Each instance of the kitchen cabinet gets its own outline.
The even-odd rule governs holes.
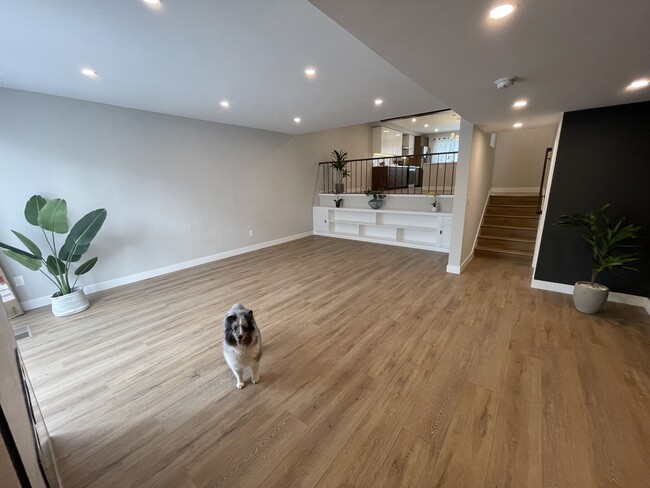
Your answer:
[[[385,166],[383,167],[373,167],[372,172],[372,189],[378,191],[399,188],[403,188],[407,186],[408,178],[408,169],[401,166]]]
[[[402,139],[402,155],[410,155],[414,154],[414,140],[415,136],[410,134],[403,134]]]
[[[413,154],[416,155],[411,163],[416,166],[420,166],[428,160],[424,157],[421,156],[429,153],[429,136],[415,136],[414,141],[414,150]]]
[[[373,127],[373,154],[381,154],[397,156],[402,156],[402,140],[403,132],[385,127]]]
[[[372,190],[386,190],[404,188],[411,186],[421,186],[421,182],[422,178],[421,169],[416,167],[400,166],[385,166],[381,167],[372,167]]]

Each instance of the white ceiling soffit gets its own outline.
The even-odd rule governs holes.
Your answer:
[[[650,76],[650,0],[615,2],[608,0],[515,0],[516,8],[513,14],[499,21],[488,19],[489,10],[500,2],[485,0],[413,0],[398,2],[391,0],[309,0],[316,6],[398,69],[469,121],[489,131],[508,130],[516,122],[523,122],[525,128],[558,123],[560,112],[650,100],[650,89],[628,92],[624,88],[635,79]],[[493,81],[505,76],[518,76],[518,81],[509,89],[497,90]],[[512,103],[521,98],[529,99],[528,108],[513,110]]]
[[[361,123],[413,113],[448,108],[305,0],[188,1],[184,0],[164,0],[160,8],[150,8],[141,0],[87,1],[16,0],[0,2],[0,86],[236,125],[295,134]],[[98,72],[98,78],[89,79],[79,73],[86,66]],[[306,78],[304,69],[313,65],[318,73],[312,81]],[[231,106],[226,110],[219,105],[222,100],[228,100]],[[379,107],[374,104],[376,97],[385,100]],[[295,116],[301,118],[299,125],[294,122]]]
[[[430,115],[416,116],[390,120],[383,122],[379,122],[372,125],[381,125],[402,131],[407,134],[420,135],[435,135],[435,133],[441,133],[457,131],[460,129],[461,117],[453,111],[450,110]]]

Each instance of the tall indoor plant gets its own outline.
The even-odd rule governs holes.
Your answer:
[[[607,204],[599,209],[585,213],[576,213],[568,215],[562,215],[557,223],[562,226],[579,228],[582,239],[590,246],[592,253],[591,281],[579,281],[575,283],[573,296],[574,304],[579,311],[586,313],[597,313],[600,308],[607,300],[609,293],[609,288],[596,282],[598,275],[604,271],[620,268],[636,270],[627,264],[639,259],[639,253],[626,251],[626,250],[637,246],[632,241],[637,238],[641,227],[631,224],[625,225],[625,218],[614,221],[605,213],[611,204]]]
[[[83,217],[69,230],[67,214],[67,204],[65,200],[58,198],[48,201],[40,195],[34,195],[26,203],[24,214],[28,223],[41,229],[50,252],[46,259],[40,248],[31,240],[20,232],[11,230],[29,251],[22,250],[1,242],[0,247],[6,255],[31,270],[39,271],[54,283],[59,290],[52,296],[52,309],[55,316],[69,315],[86,309],[89,305],[81,287],[75,287],[80,276],[90,271],[99,259],[95,257],[77,266],[74,272],[75,278],[71,285],[70,273],[73,263],[77,263],[87,251],[92,241],[104,223],[107,213],[106,209],[98,209],[90,212]],[[62,246],[57,246],[55,234],[67,234],[68,234]],[[43,266],[49,274],[45,273]]]
[[[346,178],[350,176],[350,173],[346,166],[347,164],[347,153],[342,149],[338,150],[333,150],[331,153],[331,159],[330,163],[336,174],[335,193],[339,194],[344,193],[345,187],[343,181]]]

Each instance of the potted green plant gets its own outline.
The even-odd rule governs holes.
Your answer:
[[[380,190],[373,190],[368,187],[364,195],[373,197],[368,202],[369,206],[375,210],[381,208],[384,202],[386,195]]]
[[[592,314],[597,313],[601,307],[607,300],[609,293],[609,288],[596,282],[598,275],[604,271],[622,268],[637,271],[627,264],[639,259],[639,254],[635,252],[625,252],[625,250],[636,246],[632,241],[637,238],[641,227],[631,224],[624,225],[625,218],[614,221],[605,213],[611,204],[607,204],[599,209],[585,213],[577,213],[561,216],[557,223],[562,226],[579,228],[582,239],[590,246],[593,255],[591,273],[591,281],[579,281],[575,283],[573,298],[574,304],[579,311]]]
[[[344,183],[344,179],[349,177],[350,173],[346,166],[347,164],[347,153],[342,149],[340,150],[333,150],[331,153],[331,159],[330,163],[336,174],[335,193],[338,194],[344,193],[345,188]]]
[[[336,208],[340,208],[342,206],[343,200],[339,195],[338,193],[335,193],[335,197],[334,201]]]
[[[426,194],[428,195],[426,196],[433,198],[432,203],[431,201],[432,212],[437,212],[439,208],[439,202],[437,199],[437,194],[434,192],[430,192]]]
[[[71,284],[70,275],[73,263],[77,263],[87,251],[92,241],[104,223],[107,213],[106,209],[97,209],[85,215],[69,230],[67,214],[67,202],[59,198],[48,201],[40,195],[34,195],[26,203],[24,214],[28,223],[41,229],[51,254],[45,258],[40,248],[31,240],[19,232],[11,230],[29,251],[22,250],[1,242],[0,247],[6,255],[31,270],[39,271],[54,283],[59,290],[52,295],[52,311],[55,316],[69,315],[80,312],[88,308],[89,304],[82,287],[77,287],[76,283],[80,276],[90,271],[99,259],[95,257],[77,266],[73,273],[76,277]],[[57,246],[55,234],[67,234],[68,234],[62,246]],[[51,276],[43,271],[43,266]]]

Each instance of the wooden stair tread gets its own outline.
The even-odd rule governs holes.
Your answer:
[[[532,252],[516,250],[508,249],[495,248],[488,246],[477,246],[474,250],[491,252],[493,253],[506,254],[518,256],[523,256],[532,257],[533,253]]]
[[[507,215],[497,214],[499,215],[492,214],[488,214],[490,215],[486,215],[486,217],[504,217],[511,218],[532,219],[539,219],[539,215],[535,214],[536,215],[523,215],[519,214],[511,215]]]
[[[487,228],[501,229],[520,230],[536,230],[536,227],[531,227],[513,226],[494,224],[483,224],[482,227]]]
[[[535,239],[531,239],[516,237],[505,236],[501,236],[487,235],[479,234],[479,239],[499,240],[504,241],[513,241],[518,242],[535,243]]]
[[[487,204],[475,249],[476,255],[485,257],[530,263],[532,259],[540,217],[538,210],[539,196],[531,193],[520,193],[516,194],[492,194]]]
[[[488,203],[487,207],[504,207],[511,208],[509,207],[526,208],[537,208],[537,205],[521,204],[502,204]]]

